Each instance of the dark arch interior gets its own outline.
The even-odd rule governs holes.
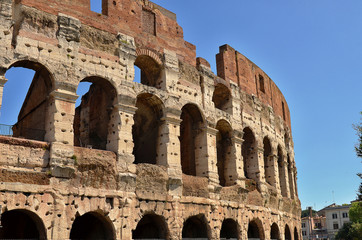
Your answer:
[[[132,232],[132,238],[135,239],[167,239],[167,229],[164,218],[160,216],[153,214],[148,214],[143,217],[137,225],[136,229]]]
[[[189,175],[196,176],[196,149],[200,148],[199,144],[196,140],[197,135],[201,133],[202,116],[197,106],[191,104],[187,104],[182,108],[180,130],[181,159],[182,171],[185,174]]]
[[[244,164],[244,173],[246,178],[251,178],[250,174],[248,170],[249,167],[253,161],[253,154],[254,150],[255,138],[253,132],[249,129],[251,128],[245,128],[244,130],[243,139],[244,141],[242,145],[242,153]]]
[[[203,215],[197,215],[199,216],[195,216],[188,218],[184,224],[182,232],[182,238],[208,238],[207,230],[207,226],[205,221]]]
[[[291,240],[291,233],[289,228],[288,225],[286,225],[285,230],[285,240]]]
[[[134,124],[132,130],[134,145],[133,153],[135,157],[135,164],[142,163],[156,164],[157,160],[157,149],[159,134],[159,128],[161,123],[162,111],[162,103],[156,96],[146,93],[148,94],[142,94],[138,96],[136,104],[137,110],[134,116]]]
[[[227,219],[223,221],[220,234],[220,238],[223,239],[238,239],[238,226],[236,222],[232,219]]]
[[[263,140],[264,152],[264,160],[265,176],[266,180],[269,184],[273,184],[271,182],[271,177],[269,173],[272,172],[268,169],[271,168],[269,161],[269,159],[268,159],[271,154],[271,146],[269,138],[265,137]]]
[[[142,55],[137,57],[135,63],[134,63],[141,71],[141,78],[140,82],[145,85],[153,87],[159,87],[159,82],[161,70],[161,66],[153,59],[151,57],[144,55]]]
[[[280,239],[279,234],[279,229],[276,223],[273,223],[271,227],[270,238],[273,240],[278,240]]]
[[[87,213],[83,215],[76,217],[71,230],[70,235],[70,239],[87,239],[91,240],[92,239],[97,240],[95,239],[110,240],[115,238],[112,227],[107,221],[104,217],[96,213]]]
[[[297,228],[295,228],[294,231],[294,240],[298,240],[299,238],[299,236]]]
[[[39,63],[25,60],[27,61],[19,61],[13,64],[9,69],[12,68],[11,71],[15,71],[23,74],[22,68],[32,69],[35,73],[33,79],[28,90],[24,101],[18,115],[17,121],[12,128],[12,135],[15,137],[20,137],[35,140],[44,141],[46,130],[46,119],[49,100],[48,96],[52,90],[52,82],[51,75],[45,67]],[[6,95],[7,84],[5,84],[4,95]],[[17,84],[21,85],[25,84],[21,80]],[[8,80],[12,82],[12,79]]]
[[[232,134],[232,130],[230,124],[227,122],[222,120],[217,123],[216,129],[218,130],[218,131],[216,139],[217,143],[217,165],[219,178],[219,182],[221,186],[226,186],[227,179],[226,181],[226,179],[225,168],[230,160],[231,154],[232,141],[231,138]]]
[[[14,210],[5,212],[1,216],[1,223],[2,227],[0,229],[0,239],[46,239],[46,234],[44,226],[40,218],[33,213],[23,210]]]
[[[248,229],[248,238],[260,238],[259,228],[256,222],[255,221],[251,221],[249,224]]]
[[[74,145],[84,147],[93,147],[91,148],[106,150],[107,141],[109,132],[109,124],[113,107],[116,101],[117,95],[115,88],[105,79],[97,77],[90,77],[81,81],[93,83],[89,86],[89,91],[81,97],[81,101],[80,106],[76,107],[73,127],[74,129]]]
[[[214,103],[215,107],[221,110],[226,111],[230,109],[228,109],[230,104],[229,104],[231,100],[231,93],[229,89],[223,84],[220,83],[216,85],[215,88],[213,95],[212,100]]]

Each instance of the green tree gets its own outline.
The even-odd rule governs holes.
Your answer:
[[[350,208],[349,213],[349,217],[352,222],[357,223],[362,223],[362,202],[353,202]]]
[[[358,138],[358,142],[355,147],[355,149],[356,153],[359,158],[362,158],[362,122],[361,122],[358,124],[353,126],[356,131]],[[358,201],[362,201],[362,181],[360,182],[359,188],[357,192],[357,199]],[[362,180],[362,173],[358,173],[357,175],[359,176],[361,180]],[[362,115],[362,111],[360,114]]]

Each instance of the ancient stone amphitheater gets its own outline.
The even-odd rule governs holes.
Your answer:
[[[213,73],[207,60],[196,58],[196,47],[183,39],[183,30],[177,23],[175,14],[147,0],[103,0],[102,13],[91,12],[89,0],[0,0],[0,100],[6,92],[6,72],[11,68],[22,67],[34,70],[35,74],[11,134],[0,138],[0,193],[1,219],[0,238],[55,239],[283,239],[295,240],[301,239],[300,224],[300,202],[297,195],[296,174],[289,108],[282,94],[276,85],[259,67],[228,45],[221,46],[217,55],[217,74]],[[83,96],[80,106],[75,106],[77,87],[82,82],[91,82],[89,92]],[[140,70],[139,78],[135,77],[136,68]]]

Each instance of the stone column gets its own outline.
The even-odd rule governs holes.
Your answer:
[[[4,77],[6,76],[1,76],[0,79],[0,109],[1,111],[2,102],[3,94],[3,90],[4,86],[7,81],[8,80]]]
[[[48,110],[45,140],[46,141],[51,143],[50,156],[50,164],[52,175],[58,177],[70,177],[74,170],[74,141],[73,124],[75,112],[75,102],[78,96],[72,92],[64,90],[58,89],[50,93],[50,97],[48,105]]]
[[[279,178],[278,163],[278,159],[277,155],[274,154],[276,153],[272,153],[268,158],[269,164],[268,168],[271,168],[267,171],[270,172],[270,181],[271,185],[275,187],[277,190],[280,189]]]
[[[289,186],[290,196],[293,200],[295,198],[295,194],[294,177],[294,169],[292,164],[291,161],[288,165],[288,180]]]
[[[157,164],[167,166],[167,169],[169,177],[169,190],[172,195],[182,196],[182,170],[181,163],[180,142],[179,138],[180,134],[180,126],[181,120],[179,116],[182,114],[180,110],[173,109],[170,111],[165,113],[165,116],[161,119],[162,123],[159,130],[159,144],[157,148],[158,161]]]
[[[254,160],[252,171],[252,176],[255,176],[253,177],[252,177],[257,183],[264,182],[265,177],[264,170],[262,166],[264,166],[264,150],[263,148],[258,146],[256,152],[257,150],[257,155],[256,153],[257,159]]]
[[[231,185],[235,184],[239,185],[243,187],[245,186],[245,182],[242,181],[243,178],[245,178],[241,153],[241,148],[243,141],[244,140],[236,136],[240,135],[241,134],[239,134],[234,130],[233,136],[231,140],[232,141],[231,154],[229,161],[227,163],[226,169],[225,176],[227,176],[227,181],[226,185]],[[228,177],[231,176],[231,178]]]
[[[118,159],[118,165],[121,171],[127,171],[129,165],[133,164],[134,160],[133,150],[134,146],[132,132],[132,128],[134,124],[134,115],[137,109],[135,106],[120,104],[115,108],[118,110],[119,118],[119,123],[113,127],[117,132],[117,143],[114,147],[114,151],[117,153]]]
[[[283,157],[283,159],[281,163],[281,169],[278,169],[282,171],[279,175],[280,181],[280,186],[282,195],[286,197],[290,198],[290,193],[289,189],[288,176],[287,161],[285,161],[285,157]]]
[[[202,147],[196,150],[196,176],[207,176],[211,185],[219,185],[219,182],[217,166],[217,153],[216,136],[218,131],[214,128],[210,127],[205,127],[202,131],[197,137],[196,141],[200,141]]]

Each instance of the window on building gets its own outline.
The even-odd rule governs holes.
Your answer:
[[[321,227],[321,223],[317,222],[319,223],[315,223],[315,227],[316,229],[320,229]]]
[[[259,88],[261,92],[265,93],[264,79],[263,76],[259,75]]]
[[[283,118],[284,122],[286,120],[285,109],[284,103],[282,100],[282,106]]]
[[[108,15],[108,1],[104,0],[91,0],[90,3],[90,7],[91,11],[101,14],[106,15]]]
[[[302,231],[302,235],[305,236],[307,235],[306,231]]]
[[[333,229],[339,229],[339,227],[338,223],[334,223],[333,225]]]
[[[348,218],[348,213],[347,212],[343,212],[342,214],[343,218]]]
[[[306,224],[304,223],[302,223],[302,228],[305,228],[306,226]]]
[[[142,15],[142,28],[143,32],[144,32],[148,33],[152,35],[156,35],[156,17],[154,13],[148,10],[144,9],[143,8]]]
[[[337,213],[333,213],[332,216],[333,219],[337,219]]]

